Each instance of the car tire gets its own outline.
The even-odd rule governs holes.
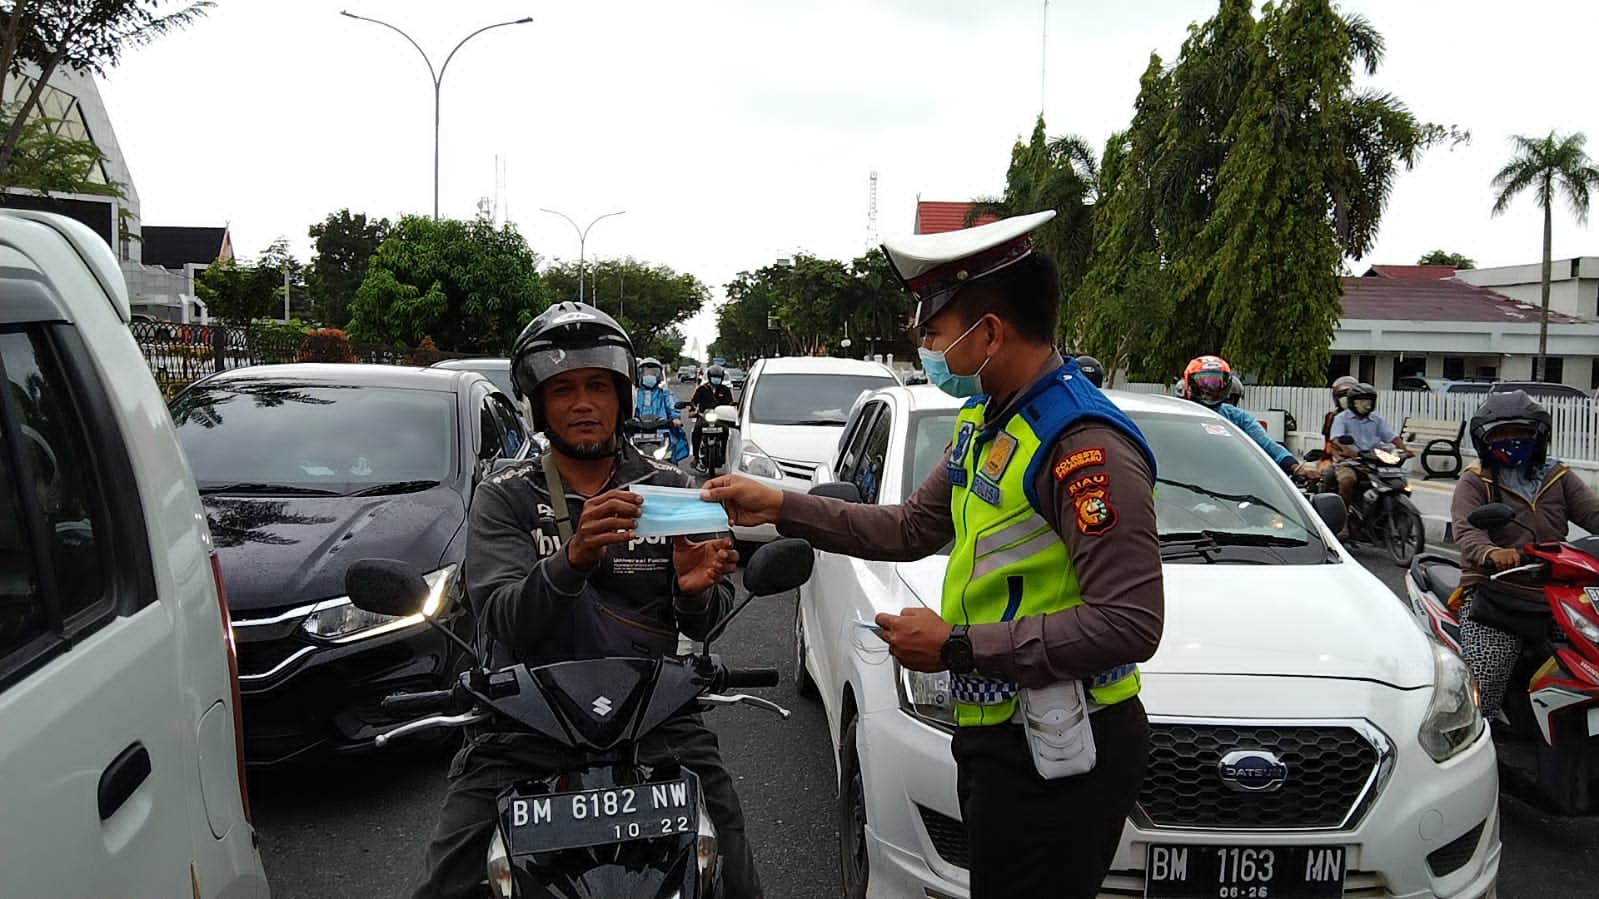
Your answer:
[[[818,686],[806,668],[806,646],[802,615],[800,609],[800,603],[797,599],[795,606],[794,633],[795,659],[794,683],[797,694],[804,699],[819,700],[820,696]]]
[[[840,787],[837,808],[842,890],[840,895],[846,899],[866,899],[870,877],[869,854],[867,848],[865,795],[863,779],[857,752],[857,719],[850,721],[844,732],[839,752]]]

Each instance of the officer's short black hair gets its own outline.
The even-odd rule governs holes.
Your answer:
[[[1035,251],[1019,261],[999,271],[975,281],[961,290],[952,303],[964,329],[984,315],[991,313],[1012,325],[1021,337],[1032,342],[1054,344],[1058,319],[1060,289],[1058,267],[1045,252]]]

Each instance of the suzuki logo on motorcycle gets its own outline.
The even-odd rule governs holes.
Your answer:
[[[1263,750],[1234,750],[1221,758],[1217,766],[1219,776],[1223,783],[1231,789],[1243,792],[1266,792],[1278,790],[1285,784],[1288,773],[1287,765],[1274,753]]]
[[[609,698],[602,695],[593,702],[591,707],[596,716],[600,717],[604,717],[609,714],[613,707],[612,701]]]

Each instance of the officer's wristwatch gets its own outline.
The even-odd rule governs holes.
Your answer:
[[[955,625],[940,650],[940,658],[946,669],[955,674],[971,674],[975,669],[975,663],[973,647],[967,634],[968,625]]]

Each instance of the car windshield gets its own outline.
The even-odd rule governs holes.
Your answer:
[[[1255,554],[1298,546],[1309,549],[1293,561],[1318,561],[1324,558],[1324,546],[1313,523],[1274,466],[1242,432],[1223,421],[1180,415],[1137,413],[1131,416],[1156,454],[1158,483],[1155,493],[1156,524],[1164,543],[1201,542],[1228,547],[1252,547]],[[953,437],[955,409],[911,415],[906,443],[907,461],[902,497],[908,497],[939,462]]]
[[[431,390],[300,383],[239,378],[187,390],[174,401],[172,412],[181,443],[201,491],[232,489],[258,493],[350,494],[401,483],[420,487],[449,478],[456,470],[457,431],[454,394]]]
[[[752,423],[772,425],[844,425],[855,400],[862,392],[895,385],[893,379],[885,375],[802,373],[767,373],[758,378],[751,401],[750,418]]]
[[[472,371],[481,374],[494,384],[495,388],[510,398],[514,398],[513,385],[511,380],[509,366],[504,364],[496,366],[472,364],[468,363],[445,366],[449,368]]]

